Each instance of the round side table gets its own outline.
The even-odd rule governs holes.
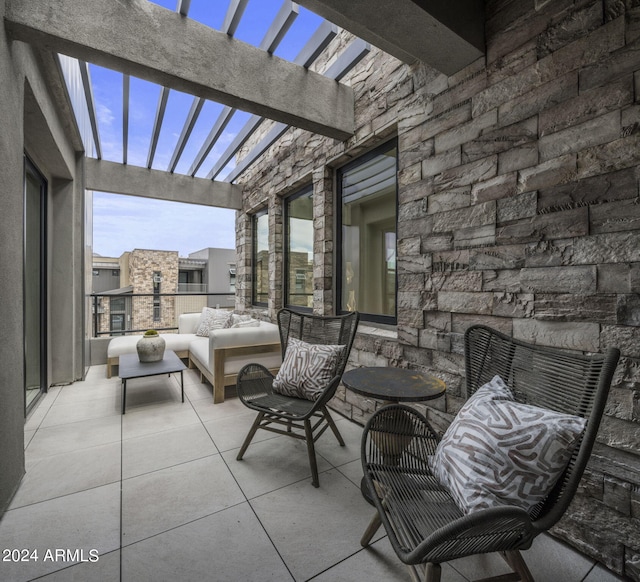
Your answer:
[[[403,368],[385,367],[363,367],[350,370],[342,375],[342,381],[346,388],[364,396],[383,400],[385,405],[397,402],[416,402],[430,400],[438,398],[444,394],[446,387],[445,383],[440,379],[422,372]],[[373,504],[370,493],[366,486],[363,478],[361,482],[361,491],[366,501]]]

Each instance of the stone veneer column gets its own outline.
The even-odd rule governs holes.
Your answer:
[[[313,171],[313,198],[314,262],[313,273],[314,283],[313,310],[316,315],[332,315],[335,306],[334,297],[334,206],[332,171],[324,166]]]
[[[241,311],[245,311],[251,305],[251,218],[248,214],[238,212],[236,216],[236,247],[237,251],[236,274],[236,310]]]
[[[283,198],[279,196],[272,196],[269,201],[268,215],[269,233],[269,287],[268,310],[269,316],[272,320],[279,309],[283,307],[283,285],[284,281],[283,266],[283,250],[284,246],[283,235]]]

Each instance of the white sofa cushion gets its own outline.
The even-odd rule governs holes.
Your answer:
[[[279,331],[276,325],[262,321],[258,328],[230,328],[212,331],[209,338],[197,338],[192,340],[189,345],[189,352],[213,373],[213,350],[217,348],[227,348],[279,342]],[[280,353],[258,353],[254,355],[244,355],[240,356],[226,355],[224,374],[235,374],[248,363],[259,363],[268,368],[278,367],[282,360]]]
[[[187,313],[179,315],[178,324],[178,334],[195,334],[200,321],[201,313],[196,311],[195,313]]]

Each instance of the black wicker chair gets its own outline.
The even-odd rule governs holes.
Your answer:
[[[440,438],[422,415],[407,406],[393,405],[381,409],[372,416],[363,431],[362,458],[366,486],[372,491],[377,512],[360,543],[367,546],[380,525],[384,525],[393,548],[401,561],[408,565],[413,580],[422,579],[417,566],[424,566],[424,581],[436,582],[440,581],[440,564],[459,557],[498,551],[514,571],[513,575],[500,576],[500,580],[534,580],[519,551],[529,549],[536,535],[547,530],[561,518],[575,493],[592,450],[619,355],[618,349],[609,349],[606,354],[585,355],[527,344],[483,326],[473,326],[465,333],[465,348],[467,395],[471,395],[497,374],[513,389],[516,401],[583,417],[588,421],[568,465],[549,495],[529,511],[513,506],[502,506],[478,510],[466,515],[457,507],[447,489],[440,485],[431,472],[426,459],[435,452]]]
[[[285,358],[289,338],[295,338],[310,344],[345,345],[346,347],[337,366],[335,376],[329,381],[318,399],[314,401],[282,395],[273,391],[272,386],[274,376],[265,368],[258,364],[249,364],[239,372],[237,380],[237,390],[238,396],[244,405],[259,412],[237,456],[238,461],[242,459],[257,430],[262,429],[304,440],[306,441],[312,476],[312,482],[315,487],[319,486],[318,472],[314,444],[327,428],[331,429],[341,446],[344,446],[344,442],[326,406],[329,400],[333,397],[341,379],[354,339],[360,315],[356,312],[340,316],[327,317],[301,313],[286,309],[281,309],[277,316],[280,333],[283,358]],[[281,425],[283,429],[272,425]]]

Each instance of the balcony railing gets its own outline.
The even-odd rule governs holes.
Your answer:
[[[207,293],[207,283],[178,283],[178,293],[182,294],[186,293],[203,294]]]
[[[235,306],[235,296],[228,293],[181,293],[172,294],[165,293],[159,294],[91,294],[92,306],[93,337],[133,334],[138,334],[149,329],[170,332],[178,330],[178,318],[182,313],[200,313],[203,307],[215,307],[232,310]]]

